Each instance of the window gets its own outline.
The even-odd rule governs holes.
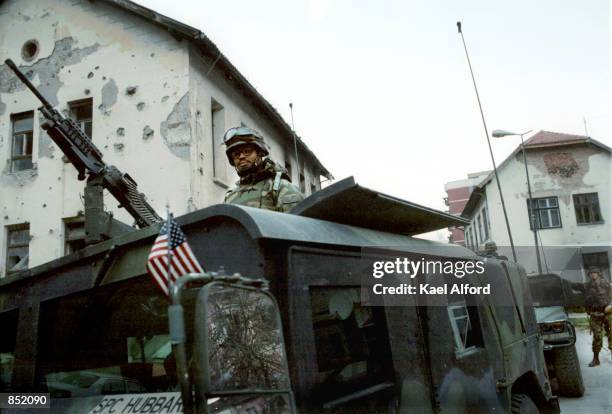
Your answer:
[[[292,168],[291,164],[288,160],[286,161],[285,162],[285,167],[287,171],[289,177],[292,179]]]
[[[300,190],[302,194],[305,194],[306,189],[305,178],[303,173],[300,173],[299,180],[300,178]]]
[[[33,169],[32,157],[33,139],[33,122],[34,116],[33,111],[23,113],[14,115],[11,117],[12,125],[12,146],[10,162],[12,172]]]
[[[364,389],[389,380],[388,376],[393,372],[390,359],[389,336],[384,315],[384,309],[380,307],[363,306],[360,299],[361,295],[359,287],[317,287],[309,288],[312,315],[312,324],[317,365],[316,385],[313,400],[329,401],[349,393],[353,393],[360,388]]]
[[[29,246],[30,235],[29,234],[29,223],[20,225],[8,227],[6,271],[7,275],[11,273],[20,271],[28,268]]]
[[[482,223],[482,214],[480,213],[477,218],[478,224],[478,233],[482,243],[485,239],[484,234]]]
[[[448,308],[448,312],[455,341],[455,347],[457,354],[462,354],[471,349],[484,346],[478,313],[477,306],[467,306],[465,301],[449,304]]]
[[[82,100],[69,103],[70,116],[81,128],[90,139],[92,138],[92,110],[93,102],[91,98]]]
[[[485,240],[489,239],[489,232],[488,225],[489,227],[488,213],[486,207],[484,207],[482,211],[483,224],[484,234],[484,238]]]
[[[225,132],[225,112],[223,106],[213,99],[211,101],[211,117],[212,150],[213,178],[221,185],[227,186],[228,174],[228,165],[223,144],[223,136]]]
[[[314,194],[317,191],[316,186],[314,183],[311,183],[310,186],[310,194]]]
[[[464,232],[466,247],[471,248],[471,240],[469,232],[469,228],[470,227],[466,228]]]
[[[64,219],[64,239],[65,243],[64,250],[64,254],[67,255],[82,249],[86,246],[85,239],[84,217],[82,216]]]
[[[598,197],[598,193],[589,193],[587,194],[577,194],[573,195],[574,207],[575,208],[576,220],[578,224],[590,224],[601,223],[603,222],[600,211]]]
[[[528,203],[528,207],[530,219],[530,228],[533,229],[534,225],[533,223],[535,218],[537,229],[556,228],[561,228],[561,221],[557,197],[547,197],[544,198],[531,199],[531,208],[529,208],[529,201]]]

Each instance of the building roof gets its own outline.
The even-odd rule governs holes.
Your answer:
[[[609,153],[612,152],[611,148],[604,144],[588,136],[577,135],[553,132],[541,130],[525,141],[525,147],[531,149],[557,147],[580,144],[593,145]],[[469,218],[477,207],[480,199],[484,196],[484,188],[494,177],[495,172],[491,171],[473,190],[468,201],[465,206],[461,216],[465,218]],[[506,166],[508,162],[514,158],[521,149],[520,145],[496,167],[499,171]]]
[[[153,24],[166,30],[176,38],[189,40],[195,44],[200,52],[214,62],[211,68],[215,68],[223,72],[227,81],[232,84],[250,100],[287,139],[292,141],[295,136],[299,148],[310,156],[314,161],[315,166],[323,176],[333,179],[332,174],[326,169],[315,155],[295,133],[278,112],[235,67],[229,60],[204,33],[197,29],[163,15],[129,0],[101,0],[106,3],[128,13],[141,17]]]
[[[568,134],[541,130],[530,138],[525,143],[525,147],[545,147],[577,144],[590,143],[603,149],[610,152],[610,148],[604,144],[587,136]]]

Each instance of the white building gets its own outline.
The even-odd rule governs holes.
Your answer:
[[[298,140],[299,167],[294,156],[294,139],[291,129],[275,110],[202,32],[125,0],[83,1],[65,0],[8,0],[0,2],[0,59],[11,58],[55,107],[78,121],[104,155],[104,161],[134,178],[152,206],[163,216],[167,202],[176,216],[220,202],[226,191],[238,179],[225,156],[222,137],[225,130],[233,126],[246,125],[262,132],[270,145],[272,158],[287,167],[295,183],[308,195],[320,188],[320,177],[331,175],[303,142]],[[17,79],[4,63],[0,68],[0,277],[25,265],[35,266],[61,256],[82,245],[83,233],[82,220],[84,181],[77,181],[76,168],[63,160],[62,153],[40,127],[39,102]],[[104,207],[123,223],[133,224],[132,219],[107,193]]]
[[[498,173],[511,231],[519,262],[525,266],[528,274],[538,272],[534,236],[532,225],[535,218],[543,272],[554,271],[571,280],[584,281],[584,269],[592,264],[603,267],[606,278],[610,279],[611,231],[610,214],[611,204],[611,178],[610,148],[589,137],[540,131],[525,142],[533,200],[533,215],[530,221],[528,209],[528,194],[523,156],[520,146],[498,166]],[[473,191],[463,213],[472,223],[465,229],[467,245],[476,250],[486,241],[494,241],[505,255],[512,258],[507,228],[494,175],[490,174]]]

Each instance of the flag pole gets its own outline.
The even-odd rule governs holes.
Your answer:
[[[167,219],[166,223],[167,239],[168,246],[167,249],[167,273],[168,281],[167,285],[170,286],[172,279],[171,261],[172,257],[172,251],[170,243],[171,242],[170,225],[171,215],[169,205],[169,203],[166,203]]]

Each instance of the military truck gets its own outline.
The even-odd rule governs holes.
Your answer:
[[[523,269],[512,261],[491,257],[483,259],[464,247],[422,240],[412,236],[461,223],[459,218],[359,186],[350,177],[308,197],[289,214],[232,205],[215,205],[177,218],[201,264],[216,271],[185,276],[172,285],[171,305],[146,273],[146,259],[160,227],[159,217],[136,190],[134,180],[101,162],[101,153],[43,100],[48,133],[87,179],[86,215],[87,247],[69,255],[0,280],[0,352],[2,392],[43,392],[51,395],[49,413],[237,412],[355,412],[374,413],[503,412],[514,413],[559,412],[548,381],[543,350]],[[368,272],[376,261],[409,257],[415,260],[483,262],[484,274],[468,274],[460,280],[478,289],[493,284],[492,295],[420,294],[373,298],[375,280]],[[123,201],[141,229],[127,229],[104,216],[100,203],[103,187]],[[413,286],[428,281],[433,289],[443,289],[441,278],[423,271],[408,282]],[[6,412],[28,412],[13,405]]]
[[[570,282],[553,273],[529,276],[529,282],[536,314],[536,318],[544,341],[544,353],[553,387],[560,396],[571,397],[581,397],[585,393],[585,388],[580,365],[575,345],[576,341],[576,331],[566,311],[566,307],[584,307],[584,298],[582,294],[573,292]]]

